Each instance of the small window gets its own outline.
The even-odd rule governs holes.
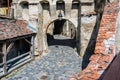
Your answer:
[[[65,10],[65,5],[64,1],[57,1],[56,4],[56,9],[59,10]]]
[[[20,3],[21,7],[24,9],[28,9],[28,6],[30,4],[26,1],[24,1]]]

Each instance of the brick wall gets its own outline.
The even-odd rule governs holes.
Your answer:
[[[71,78],[71,80],[102,80],[102,77],[105,75],[102,73],[105,73],[105,70],[109,65],[113,59],[115,54],[115,39],[116,29],[117,25],[116,25],[118,13],[119,9],[118,11],[119,6],[118,8],[118,2],[116,1],[112,3],[106,3],[103,14],[102,19],[101,21],[99,30],[97,40],[95,49],[94,54],[90,57],[89,61],[90,59],[90,62],[87,67],[87,68],[82,71],[79,75],[76,75]]]

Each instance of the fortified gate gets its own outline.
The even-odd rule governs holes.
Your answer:
[[[10,18],[26,20],[28,24],[30,31],[31,30],[35,33],[37,33],[37,35],[34,42],[35,44],[35,54],[43,55],[49,52],[49,46],[56,45],[68,46],[73,48],[81,57],[82,55],[82,69],[86,69],[81,72],[83,77],[80,76],[82,80],[88,80],[86,76],[90,78],[92,79],[90,80],[101,78],[105,70],[110,64],[117,53],[119,53],[120,44],[119,31],[119,17],[120,19],[119,10],[119,0],[8,0],[8,2],[4,0],[1,0],[0,7],[0,16],[9,16]],[[93,77],[90,76],[92,73]]]
[[[48,34],[49,36],[53,36],[56,34],[61,34],[65,36],[70,37],[70,39],[74,39],[75,49],[79,54],[84,55],[85,52],[90,52],[89,48],[90,48],[95,45],[92,44],[95,42],[96,35],[91,36],[93,31],[96,27],[94,26],[99,26],[99,21],[102,10],[101,8],[105,5],[104,4],[100,4],[98,5],[99,1],[105,3],[101,0],[97,1],[91,0],[80,0],[82,1],[76,0],[13,0],[11,4],[11,10],[12,8],[14,12],[14,18],[18,19],[21,18],[28,21],[31,26],[35,26],[34,27],[30,27],[38,33],[36,39],[35,43],[36,47],[36,51],[41,52],[48,52],[48,45],[49,47],[48,40]],[[100,10],[101,11],[97,11],[97,8],[99,8]],[[96,21],[97,19],[97,23]],[[56,33],[57,32],[59,33]]]

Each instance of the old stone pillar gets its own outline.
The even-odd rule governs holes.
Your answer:
[[[71,9],[72,5],[70,3],[66,3],[65,6],[65,18],[70,19],[71,15]],[[66,21],[66,34],[68,37],[70,32],[69,31],[70,25],[69,27],[69,23],[70,22]]]
[[[38,28],[39,28],[38,23],[38,12],[39,14],[38,9],[40,7],[38,2],[29,2],[29,6],[28,4],[29,8],[29,12],[28,10],[29,14],[28,12],[29,16],[29,21],[28,19],[29,23],[30,27],[31,26],[30,28],[35,32],[38,33]],[[37,34],[34,41],[35,46],[34,44],[35,50],[35,55],[39,55],[39,50],[38,49],[39,47],[38,34]],[[41,10],[41,9],[40,8],[40,10]]]
[[[56,3],[52,2],[50,3],[50,7],[51,19],[52,20],[56,19]],[[50,30],[50,34],[53,35],[54,25],[54,23],[50,25],[51,29]]]
[[[37,52],[41,55],[43,51],[43,12],[42,5],[40,3],[38,6],[38,14],[39,12],[38,17],[38,28],[37,37],[36,35],[38,42],[38,47]]]
[[[66,21],[66,35],[69,36],[69,29],[70,25],[69,27],[69,23],[70,22]]]
[[[43,3],[43,30],[42,28],[43,32],[43,43],[42,41],[43,45],[43,49],[44,53],[48,53],[48,48],[47,39],[46,30],[49,25],[50,21],[51,23],[50,12],[50,5],[48,1],[47,3]],[[43,55],[44,55],[44,54],[43,53]]]
[[[56,4],[55,3],[51,3],[50,6],[50,8],[51,18],[54,19],[56,18]]]
[[[68,20],[71,16],[70,17],[71,14],[71,10],[72,4],[68,3],[65,3],[65,16]]]

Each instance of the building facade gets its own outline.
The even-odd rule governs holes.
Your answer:
[[[21,19],[20,18],[28,21],[30,25],[34,26],[35,27],[31,27],[38,33],[36,40],[36,42],[39,44],[36,44],[36,49],[41,52],[46,51],[48,50],[48,46],[46,33],[51,33],[49,34],[53,35],[53,32],[55,25],[54,23],[56,23],[58,27],[59,24],[56,21],[60,19],[59,13],[60,14],[62,15],[61,19],[65,21],[64,25],[61,26],[65,26],[64,29],[63,34],[70,36],[71,34],[75,34],[76,38],[76,44],[77,48],[81,55],[83,55],[86,49],[93,31],[95,25],[98,18],[98,16],[96,12],[95,11],[95,5],[96,5],[94,0],[80,0],[82,1],[76,0],[33,0],[13,0],[11,4],[11,8],[14,9],[14,18],[19,19]],[[73,28],[70,28],[71,23]],[[101,7],[101,6],[102,5],[98,6]],[[92,46],[91,44],[90,48]],[[78,49],[81,48],[81,50]],[[73,32],[70,31],[72,30]],[[93,41],[94,43],[94,38]]]

